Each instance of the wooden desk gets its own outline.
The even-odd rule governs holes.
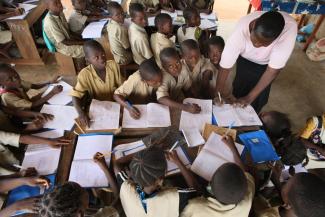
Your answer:
[[[35,22],[39,19],[46,9],[45,5],[43,1],[39,1],[38,6],[31,10],[29,14],[23,19],[14,19],[6,20],[7,25],[8,25],[22,57],[18,59],[5,59],[1,58],[0,60],[1,62],[26,65],[44,65],[44,63],[40,56],[38,51],[32,34],[30,29]]]

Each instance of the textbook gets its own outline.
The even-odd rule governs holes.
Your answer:
[[[225,163],[230,162],[235,162],[233,154],[230,148],[226,144],[222,142],[222,136],[215,133],[211,133],[211,135],[194,161],[191,167],[192,171],[206,180],[210,181],[216,170]],[[245,147],[239,144],[235,143],[237,149],[240,155]]]
[[[167,106],[155,103],[150,103],[146,105],[132,105],[135,107],[140,111],[141,115],[141,117],[137,120],[132,118],[129,113],[127,109],[124,108],[123,114],[122,127],[123,128],[146,128],[163,127],[167,127],[171,125],[171,121],[169,107]]]
[[[104,155],[111,152],[112,148],[113,139],[113,135],[109,133],[92,133],[88,134],[83,134],[78,136],[76,147],[73,160],[71,165],[69,177],[69,181],[73,181],[79,183],[83,187],[108,187],[108,181],[104,173],[98,165],[94,162],[93,158],[96,153],[100,152]],[[108,166],[110,162],[111,156],[105,157]]]
[[[213,114],[216,120],[218,126],[227,127],[233,123],[234,121],[234,126],[238,127],[241,126],[262,126],[262,123],[252,106],[248,105],[246,108],[235,107],[229,104],[225,104],[221,106],[214,105],[213,108]]]
[[[280,159],[275,150],[273,146],[265,132],[266,131],[261,130],[257,131],[240,134],[239,137],[245,146],[245,151],[248,151],[250,154],[254,163],[261,163],[271,161],[276,161]]]
[[[39,175],[47,175],[55,173],[57,170],[60,158],[61,151],[61,147],[55,148],[54,148],[48,145],[40,144],[36,144],[38,145],[28,145],[26,150],[22,164],[23,169],[24,168],[33,167],[38,171]],[[48,130],[50,131],[41,132],[43,133],[33,134],[33,135],[45,138],[56,138],[61,137],[65,134],[63,130]]]
[[[94,130],[113,129],[118,129],[119,127],[120,111],[120,106],[118,103],[107,101],[101,101],[93,99],[90,106],[89,113],[89,117],[91,121],[90,124],[90,130]]]
[[[72,90],[72,86],[67,83],[63,81],[57,82],[59,83],[49,85],[49,86],[46,91],[42,94],[42,98],[43,97],[49,93],[55,86],[60,85],[63,87],[63,88],[62,92],[59,93],[50,98],[47,102],[50,104],[55,105],[66,105],[72,102],[72,97],[69,95],[71,90]]]
[[[181,130],[192,129],[198,129],[201,133],[203,130],[204,126],[206,123],[211,124],[212,120],[212,100],[206,100],[190,98],[187,98],[183,100],[184,105],[185,104],[189,103],[194,104],[192,103],[198,104],[201,108],[201,112],[197,114],[194,114],[184,111],[181,112],[181,116],[179,129]]]
[[[117,145],[113,150],[115,158],[115,160],[117,160],[121,158],[129,155],[132,154],[136,153],[142,150],[146,149],[146,147],[143,141],[142,140],[138,140],[140,141],[137,141],[129,143]]]

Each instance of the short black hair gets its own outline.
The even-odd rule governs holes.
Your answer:
[[[113,1],[110,1],[107,6],[107,9],[110,16],[112,16],[116,10],[122,10],[123,12],[123,9],[121,5],[117,2]]]
[[[172,22],[172,18],[169,14],[163,13],[158,14],[155,18],[154,23],[155,21],[155,27],[159,28],[159,27],[168,22]]]
[[[137,14],[136,13],[140,12],[144,12],[144,8],[142,4],[138,3],[131,3],[129,6],[129,11],[130,17],[134,18],[133,17]]]
[[[272,141],[273,142],[281,138],[287,137],[287,136],[291,135],[291,123],[287,115],[283,113],[276,111],[270,111],[268,112],[271,117],[271,118],[270,122],[266,123],[263,123],[264,127],[264,129]]]
[[[296,165],[303,162],[306,159],[308,159],[307,154],[307,150],[303,142],[300,138],[293,134],[286,137],[279,141],[278,146],[276,146],[276,150],[279,155],[281,156],[281,160],[285,165],[292,166]]]
[[[164,48],[160,53],[160,59],[163,65],[166,61],[168,60],[166,59],[175,58],[180,58],[180,56],[176,49],[171,47],[167,47],[169,48]]]
[[[193,7],[186,7],[183,12],[183,16],[185,20],[189,20],[194,16],[200,16],[200,15],[197,9]]]
[[[160,75],[161,74],[161,70],[154,59],[152,58],[148,59],[147,59],[142,62],[139,67],[140,75],[143,80],[148,81],[152,80],[156,75]]]
[[[207,43],[207,47],[208,46],[212,45],[220,47],[222,49],[224,49],[225,45],[225,43],[224,39],[220,36],[212,36],[212,37],[208,39]]]
[[[89,57],[90,54],[94,51],[104,51],[104,49],[100,43],[98,41],[94,40],[89,40],[85,42],[83,46],[84,54],[85,52],[85,57]]]
[[[142,187],[146,187],[152,185],[159,179],[164,177],[167,169],[167,162],[164,153],[162,149],[157,147],[150,147],[135,154],[132,161],[131,160],[130,167],[131,175],[135,183]]]
[[[78,184],[74,182],[66,182],[65,184],[58,186],[51,192],[44,194],[41,200],[41,207],[39,211],[40,217],[76,217],[82,206],[82,196],[84,192],[83,188]]]
[[[309,173],[297,173],[291,178],[292,184],[288,192],[288,198],[289,202],[295,213],[299,217],[323,217],[325,212],[325,184],[324,180],[313,174]]]
[[[181,49],[182,53],[184,53],[190,50],[196,50],[200,52],[200,48],[198,43],[195,40],[191,39],[186,39],[188,40],[184,40],[181,44]]]
[[[285,25],[285,21],[283,15],[280,13],[276,11],[268,11],[263,14],[258,18],[256,19],[253,31],[258,33],[262,35],[264,38],[273,40],[277,38],[281,33],[283,30]]]
[[[211,187],[215,198],[220,202],[224,204],[236,204],[243,200],[248,190],[248,185],[246,176],[241,168],[237,164],[231,163],[226,163],[219,167],[216,171],[213,176],[211,182]]]

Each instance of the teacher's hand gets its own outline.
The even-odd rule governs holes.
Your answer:
[[[250,105],[254,100],[251,99],[247,96],[243,97],[242,97],[235,100],[234,103],[235,106],[242,107],[242,108],[248,106],[246,105]]]

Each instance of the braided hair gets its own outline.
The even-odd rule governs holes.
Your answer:
[[[72,182],[68,182],[60,186],[55,187],[54,191],[44,194],[41,200],[41,207],[39,213],[39,217],[76,217],[80,210],[82,206],[82,197],[84,190],[79,184]]]
[[[131,175],[135,183],[139,185],[141,188],[146,187],[152,185],[159,179],[165,176],[166,171],[167,167],[167,162],[163,150],[159,148],[155,147],[150,147],[136,154],[130,164]]]

